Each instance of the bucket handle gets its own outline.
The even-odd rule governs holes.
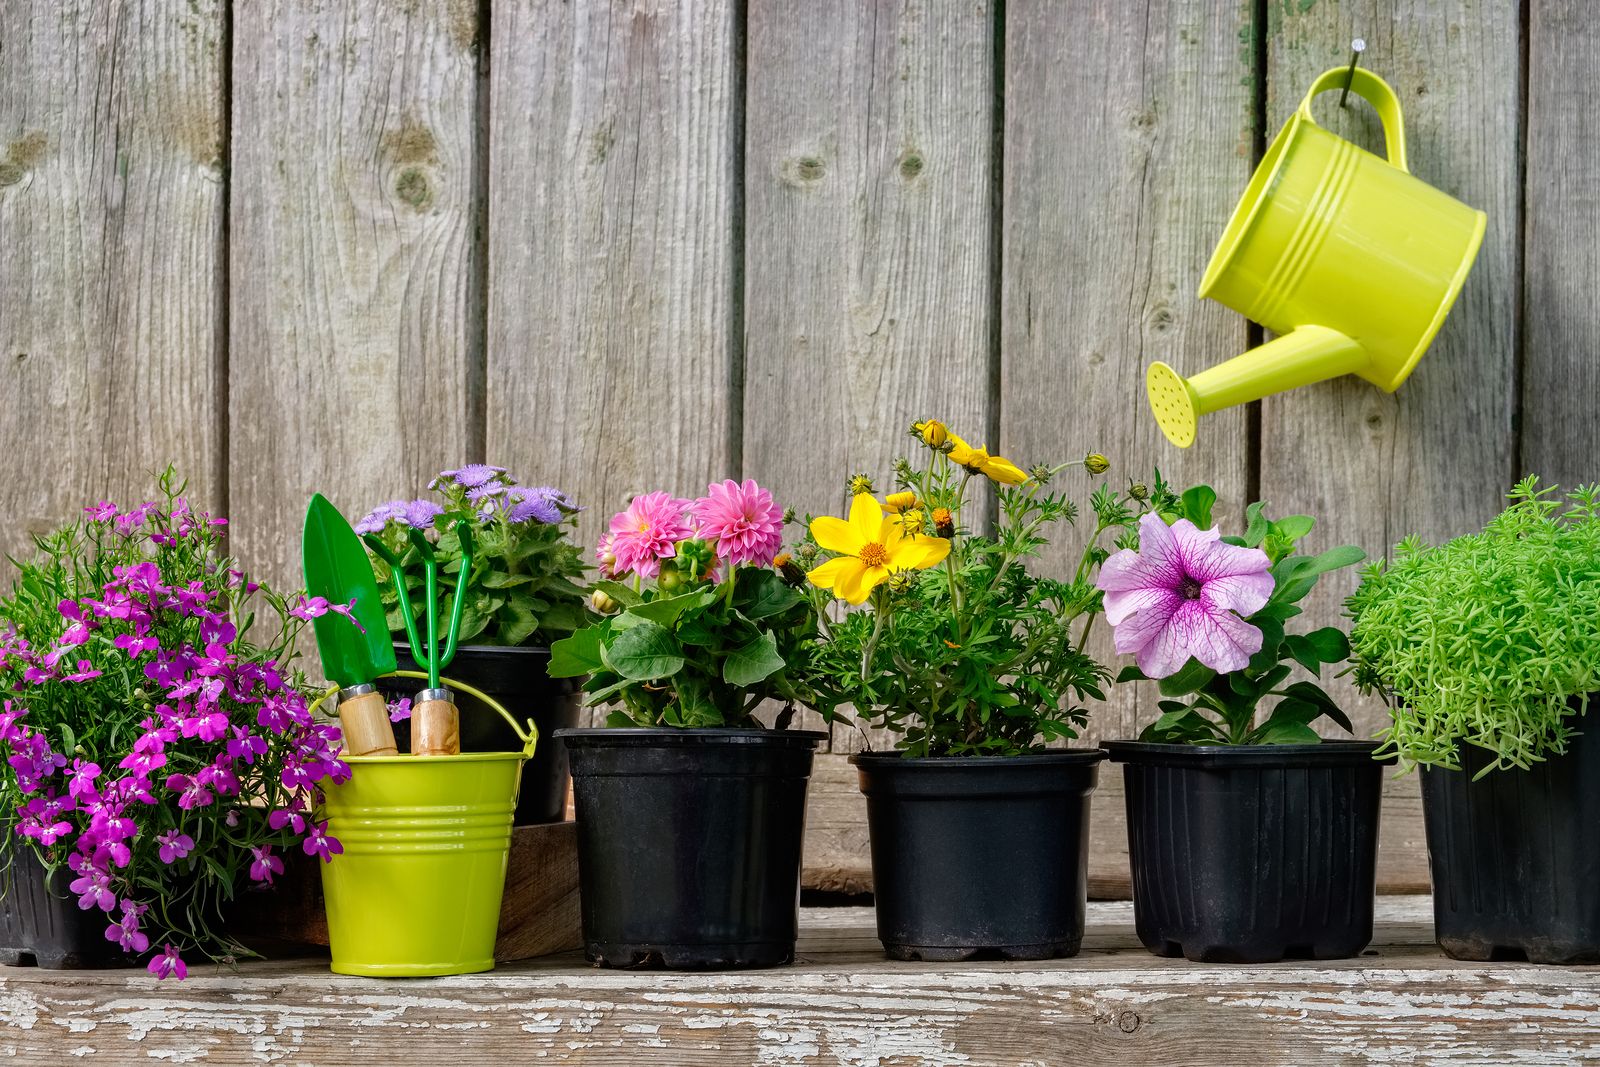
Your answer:
[[[1315,123],[1310,107],[1312,99],[1323,92],[1342,87],[1347,76],[1351,76],[1350,90],[1365,99],[1378,113],[1385,137],[1387,161],[1396,168],[1409,173],[1406,155],[1404,131],[1400,102],[1395,92],[1381,77],[1364,68],[1357,68],[1352,74],[1347,67],[1338,67],[1329,70],[1317,78],[1300,104],[1299,117],[1304,121]]]
[[[447,678],[440,678],[441,684],[451,689],[466,693],[476,698],[498,713],[511,727],[516,735],[524,744],[523,751],[526,758],[533,758],[539,737],[538,727],[532,719],[527,720],[527,729],[523,728],[498,700],[468,684]],[[427,673],[410,670],[396,670],[379,676],[383,678],[403,677],[428,681]],[[339,692],[340,687],[332,686],[320,694],[307,709],[312,714],[328,699]]]

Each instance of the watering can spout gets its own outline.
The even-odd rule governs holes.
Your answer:
[[[1199,416],[1277,393],[1368,369],[1370,358],[1361,345],[1335,329],[1308,324],[1187,379],[1163,362],[1152,363],[1147,373],[1147,395],[1153,412],[1167,439],[1180,448],[1194,444]]]

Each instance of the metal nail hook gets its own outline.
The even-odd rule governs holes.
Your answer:
[[[1351,43],[1352,53],[1339,103],[1340,107],[1344,109],[1355,71],[1361,55],[1366,46],[1364,39],[1356,38]]]

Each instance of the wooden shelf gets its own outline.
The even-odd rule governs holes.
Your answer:
[[[946,965],[894,963],[882,958],[867,908],[806,909],[797,965],[768,971],[704,974],[598,971],[572,953],[513,964],[483,976],[385,981],[334,976],[315,958],[193,969],[186,983],[159,983],[140,971],[62,972],[0,967],[0,1055],[25,1063],[69,1063],[77,1057],[118,1062],[307,1062],[322,1065],[493,1061],[640,1065],[838,1064],[853,1067],[960,1064],[966,1067],[1075,1064],[1192,1065],[1467,1063],[1566,1063],[1600,1055],[1600,967],[1555,968],[1516,963],[1470,964],[1444,959],[1433,945],[1428,898],[1383,897],[1375,947],[1358,960],[1243,967],[1201,965],[1152,957],[1135,943],[1128,903],[1091,903],[1088,936],[1080,957],[1043,964],[979,962]]]

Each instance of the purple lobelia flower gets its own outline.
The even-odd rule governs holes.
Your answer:
[[[1243,618],[1264,607],[1275,587],[1266,553],[1223,543],[1218,530],[1199,531],[1190,521],[1181,519],[1169,527],[1157,514],[1147,514],[1140,521],[1140,550],[1123,550],[1111,556],[1103,565],[1096,585],[1104,592],[1104,611],[1114,628],[1115,647],[1119,653],[1134,653],[1140,670],[1150,678],[1164,678],[1178,671],[1191,657],[1221,674],[1242,669],[1263,644],[1262,633]]]

